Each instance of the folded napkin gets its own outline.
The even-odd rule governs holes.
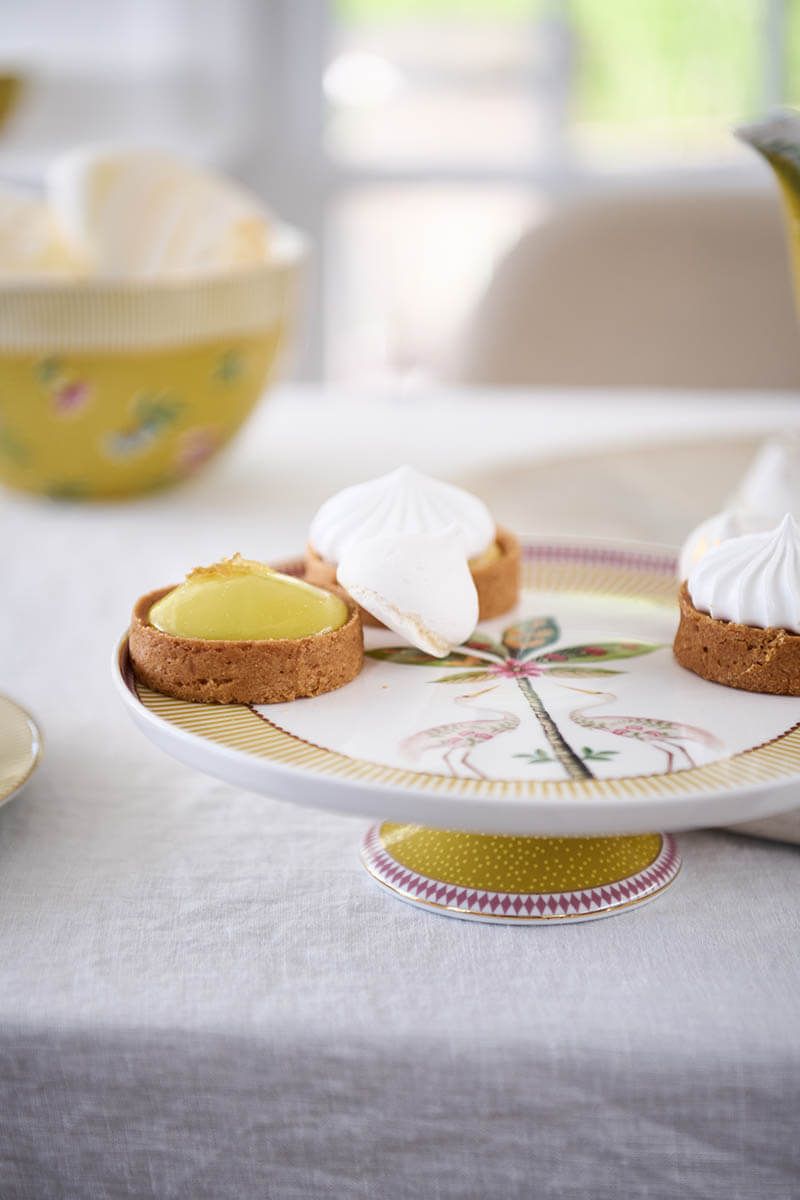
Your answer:
[[[41,275],[62,276],[73,275],[81,270],[80,258],[69,246],[50,208],[46,203],[23,192],[3,188],[0,192],[0,276],[32,277]]]
[[[111,147],[76,149],[56,158],[46,173],[44,200],[36,200],[11,192],[0,192],[0,277],[51,275],[133,280],[207,275],[265,262],[270,252],[270,216],[257,197],[235,182],[193,166],[162,152]]]

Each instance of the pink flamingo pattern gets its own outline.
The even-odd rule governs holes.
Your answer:
[[[473,778],[484,779],[488,778],[471,760],[471,754],[476,747],[518,727],[521,721],[517,715],[508,711],[475,705],[472,701],[496,688],[491,686],[476,692],[463,694],[456,697],[454,702],[472,709],[477,719],[447,723],[431,727],[414,734],[401,743],[402,752],[412,761],[431,751],[439,752],[442,763],[451,775],[456,776],[460,774],[452,762],[452,756],[460,751],[459,764],[463,770],[471,772]]]
[[[533,766],[556,761],[569,779],[594,779],[590,763],[607,761],[617,751],[593,749],[587,746],[578,751],[550,713],[539,690],[541,685],[561,684],[561,678],[607,677],[625,673],[606,664],[634,658],[662,649],[662,645],[630,640],[596,641],[560,646],[560,627],[553,616],[520,619],[494,638],[477,629],[470,639],[441,660],[409,647],[382,647],[367,651],[368,657],[405,666],[421,666],[451,669],[432,682],[443,684],[467,684],[516,685],[548,745],[548,752],[537,746],[531,754],[515,754]],[[684,742],[694,742],[715,750],[721,744],[710,732],[691,725],[660,718],[601,714],[586,716],[586,711],[616,700],[615,693],[571,688],[599,698],[568,713],[572,725],[647,743],[666,755],[665,773],[675,771],[677,762],[689,767],[696,765]],[[484,710],[477,720],[438,725],[407,738],[401,745],[405,753],[415,756],[438,749],[447,770],[454,774],[453,759],[460,749],[459,766],[484,779],[469,757],[474,747],[520,725],[520,719],[502,710]],[[469,706],[470,699],[483,693],[477,692],[456,697],[458,703]]]
[[[572,710],[569,715],[574,723],[584,728],[644,742],[663,752],[666,757],[665,773],[671,773],[675,768],[676,755],[682,755],[686,766],[693,767],[697,764],[683,743],[688,742],[698,743],[710,749],[721,749],[721,743],[714,735],[699,727],[666,719],[612,714],[595,714],[587,716],[587,710],[601,707],[618,699],[614,693],[559,685],[597,698]]]

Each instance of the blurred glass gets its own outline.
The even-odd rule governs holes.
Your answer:
[[[430,0],[336,0],[330,63],[323,82],[329,106],[326,136],[328,153],[339,162],[391,166],[464,163],[510,166],[539,156],[546,146],[555,98],[550,64],[553,56],[552,28],[542,17],[542,0]]]
[[[410,374],[443,366],[442,355],[487,282],[495,261],[529,223],[541,218],[547,206],[540,195],[509,185],[473,187],[452,185],[390,186],[357,187],[342,194],[329,215],[326,309],[328,313],[326,360],[332,378],[378,381],[397,374]]]

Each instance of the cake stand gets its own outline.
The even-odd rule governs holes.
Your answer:
[[[523,541],[523,588],[517,610],[480,626],[471,639],[446,659],[437,661],[405,645],[390,631],[367,629],[365,670],[347,687],[317,698],[270,706],[210,706],[174,700],[138,685],[130,668],[125,637],[115,653],[113,669],[119,694],[140,730],[164,751],[191,766],[251,791],[315,807],[379,818],[364,838],[361,855],[366,871],[392,895],[431,912],[486,922],[538,925],[582,921],[628,911],[665,893],[681,869],[673,831],[763,818],[796,805],[800,780],[800,715],[796,698],[754,695],[709,684],[678,666],[670,653],[677,615],[674,553],[667,548],[628,543],[536,538]]]

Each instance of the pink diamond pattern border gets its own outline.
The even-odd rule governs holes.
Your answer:
[[[487,919],[544,921],[556,918],[597,915],[641,901],[663,889],[675,878],[680,868],[680,860],[674,838],[668,834],[662,834],[662,846],[655,860],[645,869],[624,879],[595,888],[557,893],[506,893],[469,889],[420,875],[394,860],[380,841],[380,825],[374,825],[366,834],[362,845],[361,856],[364,866],[378,881],[408,900]]]

